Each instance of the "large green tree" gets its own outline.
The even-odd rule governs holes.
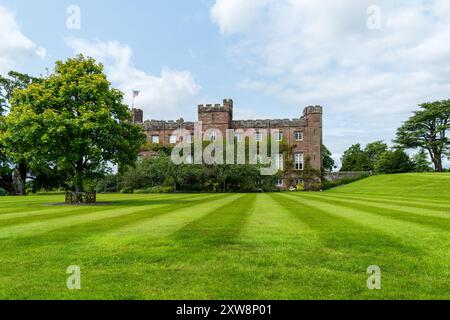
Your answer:
[[[447,135],[450,128],[450,100],[449,100],[420,104],[420,110],[415,112],[413,116],[406,121],[401,128],[398,129],[397,134],[396,143],[404,148],[413,149],[422,148],[427,150],[437,172],[443,172],[443,156],[450,150],[450,140]]]
[[[28,167],[24,159],[16,159],[17,163],[13,163],[9,157],[5,153],[5,151],[0,141],[0,186],[11,194],[25,195],[25,184],[27,177]],[[5,130],[4,121],[4,115],[10,107],[10,102],[13,95],[14,91],[27,88],[31,83],[35,83],[41,81],[41,79],[11,70],[6,77],[0,75],[0,131]],[[13,173],[13,168],[17,168],[17,172],[19,172],[19,178],[18,176],[14,182],[12,171]]]
[[[377,141],[367,144],[364,150],[368,157],[370,162],[371,170],[375,170],[376,163],[377,163],[381,155],[387,151],[388,151],[388,146],[382,141]]]
[[[1,135],[6,154],[14,160],[25,159],[31,167],[45,167],[50,168],[64,175],[76,191],[82,191],[85,179],[104,174],[112,164],[121,165],[131,164],[135,161],[142,145],[146,141],[141,127],[131,124],[128,108],[123,102],[123,93],[112,88],[104,72],[103,65],[90,58],[80,55],[64,62],[58,61],[52,74],[37,83],[33,83],[24,89],[14,91],[9,115],[4,120],[5,129]]]
[[[429,161],[428,162],[428,157],[426,151],[422,149],[412,157],[412,161],[414,165],[414,171],[417,172],[429,172],[433,171],[433,170]]]
[[[372,165],[369,157],[367,153],[362,149],[360,144],[355,144],[345,151],[342,158],[342,166],[341,171],[368,171],[372,170]]]
[[[380,155],[378,160],[375,166],[376,173],[387,174],[392,174],[412,172],[414,169],[414,165],[407,154],[402,150],[398,149],[396,150],[390,150],[386,151]]]

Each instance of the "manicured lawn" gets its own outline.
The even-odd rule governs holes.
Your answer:
[[[61,196],[41,196],[20,198],[0,197],[0,299],[319,299],[450,299],[450,175],[425,174],[375,177],[323,193],[234,194],[208,195],[100,195],[99,201],[111,203],[92,207],[70,207],[53,205],[63,200]],[[78,264],[81,268],[81,291],[71,291],[66,288],[66,268]],[[382,290],[367,290],[367,267],[378,264],[382,271]]]

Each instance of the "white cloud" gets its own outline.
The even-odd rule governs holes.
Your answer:
[[[136,107],[142,108],[145,113],[145,118],[158,119],[174,119],[180,117],[187,110],[182,110],[183,106],[192,109],[193,99],[200,90],[200,87],[195,81],[191,73],[187,71],[178,71],[167,68],[163,68],[160,75],[157,76],[138,69],[133,64],[133,50],[128,46],[116,41],[103,42],[99,41],[87,41],[83,39],[73,38],[65,40],[69,46],[74,49],[76,53],[81,53],[94,58],[102,62],[105,66],[108,78],[116,87],[124,92],[126,101],[130,104],[133,89],[142,91],[136,101]]]
[[[244,1],[217,0],[211,10],[212,19],[219,27],[224,36],[238,35],[228,38],[231,46],[229,53],[237,63],[245,65],[247,77],[240,82],[240,87],[256,93],[262,92],[282,99],[295,108],[311,104],[322,104],[325,108],[325,131],[326,141],[335,154],[342,153],[351,143],[382,139],[389,141],[395,136],[395,130],[419,103],[431,100],[450,98],[450,5],[448,0],[423,1],[419,0],[344,0],[340,1],[318,0],[286,0]],[[379,5],[381,12],[381,30],[371,30],[367,28],[367,8],[375,3]]]
[[[220,26],[221,32],[225,34],[244,31],[253,24],[262,10],[271,0],[218,0],[211,9],[211,18]]]
[[[0,74],[3,74],[16,67],[19,61],[25,58],[35,58],[37,57],[43,59],[46,55],[46,49],[38,46],[30,39],[22,33],[19,25],[16,20],[15,16],[8,10],[4,7],[0,6]]]

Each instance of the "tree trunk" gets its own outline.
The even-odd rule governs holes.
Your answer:
[[[74,184],[75,192],[83,192],[83,160],[81,159],[76,162],[76,168],[74,180]]]
[[[443,172],[442,158],[442,154],[435,150],[430,148],[427,148],[428,151],[430,155],[432,161],[435,168],[435,172]]]
[[[19,173],[20,173],[21,187],[19,191],[18,189],[18,195],[26,196],[26,187],[27,169],[27,165],[23,163],[21,163],[18,165]]]
[[[436,158],[435,162],[434,160],[435,168],[436,172],[440,172],[439,173],[443,172],[442,158],[440,157],[438,158]]]
[[[74,180],[74,184],[75,192],[83,192],[83,178],[81,173],[77,173]]]

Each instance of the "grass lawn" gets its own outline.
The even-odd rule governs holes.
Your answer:
[[[53,205],[64,200],[62,196],[0,197],[0,299],[450,299],[450,175],[422,174],[393,176],[378,176],[323,193],[230,194],[200,195],[99,195],[99,201],[111,203],[92,207],[74,207]],[[81,268],[81,290],[66,289],[66,268],[78,264]],[[378,264],[382,271],[382,290],[367,289],[367,267]]]

